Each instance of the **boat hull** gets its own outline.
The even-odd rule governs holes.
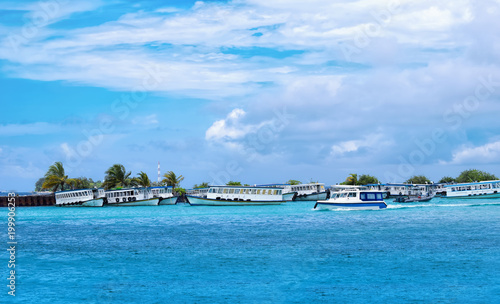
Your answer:
[[[284,201],[254,201],[226,200],[222,200],[203,198],[192,196],[187,196],[188,203],[193,206],[242,206],[265,205],[278,205],[286,202]]]
[[[56,204],[56,206],[69,207],[102,207],[104,203],[103,197],[98,199],[94,199],[80,203],[61,204]]]
[[[327,198],[327,192],[322,192],[320,193],[315,193],[303,195],[297,195],[297,197],[293,200],[296,201],[311,201],[326,200]]]
[[[288,192],[290,193],[286,193],[282,195],[284,201],[291,201],[295,200],[297,196],[297,192]]]
[[[159,205],[175,205],[177,202],[177,198],[179,197],[175,196],[173,197],[165,198],[161,198],[161,199],[159,203]]]
[[[159,198],[154,198],[150,199],[140,200],[123,202],[115,203],[109,203],[108,206],[157,206],[159,203]]]
[[[387,208],[387,204],[384,202],[376,202],[370,203],[366,202],[358,203],[344,203],[322,202],[317,202],[314,209],[319,210],[337,210],[341,209],[348,210],[377,210]]]
[[[463,199],[489,199],[500,198],[500,193],[492,193],[488,194],[472,194],[464,196],[449,196],[447,195],[442,197],[446,198]]]

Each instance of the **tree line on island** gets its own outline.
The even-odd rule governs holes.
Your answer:
[[[56,162],[49,167],[44,177],[40,178],[35,185],[35,191],[49,190],[53,192],[66,190],[92,188],[101,188],[110,189],[124,187],[142,187],[171,186],[176,194],[181,195],[185,194],[186,190],[179,185],[185,178],[181,175],[176,175],[173,171],[169,171],[163,175],[163,179],[159,182],[152,182],[146,173],[142,171],[135,177],[131,177],[131,171],[127,171],[123,165],[119,164],[115,164],[107,169],[104,182],[98,181],[94,182],[91,178],[82,177],[76,178],[69,178],[61,162]],[[455,178],[447,176],[443,177],[438,183],[462,183],[477,182],[491,180],[498,180],[498,177],[490,173],[474,169],[470,169],[461,172],[459,176]],[[359,175],[355,173],[351,173],[341,185],[357,185],[380,184],[380,182],[376,177],[365,174]],[[433,182],[423,175],[415,175],[404,182],[408,184],[430,184]],[[210,183],[204,181],[203,183],[194,185],[192,189],[208,188]],[[248,184],[242,184],[238,181],[230,181],[225,185],[240,186],[251,186]],[[285,184],[296,185],[301,184],[300,181],[291,179]]]

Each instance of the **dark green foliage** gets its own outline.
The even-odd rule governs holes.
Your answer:
[[[447,176],[446,176],[442,178],[441,179],[439,182],[440,183],[454,183],[456,180],[454,178]]]
[[[427,177],[422,175],[417,175],[419,176],[413,176],[406,181],[406,183],[411,184],[430,184],[431,182]]]
[[[499,178],[492,174],[482,171],[475,169],[464,170],[456,179],[456,183],[464,183],[475,182],[491,180],[499,180],[497,179]]]

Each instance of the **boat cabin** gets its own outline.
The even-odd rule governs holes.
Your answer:
[[[281,188],[262,187],[240,186],[210,186],[207,195],[207,199],[229,200],[254,201],[252,200],[260,201],[273,200],[271,201],[282,200],[283,189]]]
[[[153,193],[150,189],[142,188],[131,188],[129,189],[121,189],[109,190],[105,192],[108,204],[118,203],[123,202],[129,202],[149,199],[153,197]]]

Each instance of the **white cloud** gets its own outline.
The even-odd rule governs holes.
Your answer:
[[[210,128],[206,131],[205,135],[205,139],[210,141],[213,140],[231,140],[241,138],[251,131],[254,127],[250,125],[245,125],[240,122],[240,119],[246,115],[245,111],[241,109],[237,108],[229,113],[225,119],[219,120],[214,122]]]
[[[155,12],[162,13],[173,13],[182,11],[183,10],[173,7],[163,7],[165,8],[160,8],[155,10]]]
[[[331,1],[317,0],[312,4],[296,1],[269,1],[253,0],[222,4],[198,3],[191,9],[163,15],[157,12],[172,12],[176,8],[160,8],[153,12],[141,11],[124,15],[116,21],[112,21],[96,26],[72,30],[55,29],[13,52],[5,42],[0,49],[0,57],[12,63],[5,66],[5,70],[13,76],[47,81],[63,80],[127,91],[142,88],[145,76],[144,65],[155,66],[162,80],[161,85],[147,88],[147,91],[175,92],[184,95],[214,99],[230,96],[243,96],[259,88],[257,83],[270,82],[283,85],[287,74],[293,73],[295,78],[314,76],[323,77],[338,76],[350,71],[341,68],[317,70],[308,66],[333,61],[341,62],[346,59],[339,46],[339,42],[352,42],[366,30],[367,25],[379,22],[376,18],[388,10],[387,4],[371,0],[331,4]],[[367,45],[359,48],[356,60],[375,65],[400,59],[397,54],[408,54],[408,60],[415,60],[423,47],[436,48],[451,48],[466,47],[471,43],[466,38],[457,39],[452,29],[473,20],[474,8],[467,0],[450,3],[437,3],[430,1],[403,1],[398,9],[383,26],[381,33],[368,37]],[[242,58],[238,53],[228,54],[220,50],[227,48],[248,48],[257,47],[281,50],[300,50],[306,52],[290,58],[271,58],[263,56],[260,60]],[[65,16],[73,12],[86,11],[102,5],[98,0],[88,4],[82,3],[62,6],[59,13]],[[380,44],[377,39],[385,39]],[[398,53],[403,48],[404,52]]]
[[[474,147],[463,147],[459,150],[453,153],[451,162],[440,162],[446,164],[477,164],[498,163],[500,160],[500,140],[495,142],[489,143],[482,146]]]
[[[56,125],[44,122],[35,122],[37,123],[23,124],[14,124],[0,125],[0,136],[11,136],[30,135],[34,135],[47,134],[54,133],[62,131],[62,128],[58,125]]]
[[[330,157],[343,157],[350,153],[357,152],[361,149],[368,148],[373,151],[377,151],[385,148],[392,143],[390,140],[384,139],[383,135],[379,134],[371,134],[363,137],[362,139],[345,141],[339,143],[332,146],[330,152]]]
[[[157,114],[150,114],[152,115],[144,116],[137,117],[133,119],[132,120],[132,124],[139,125],[155,125],[159,123],[158,119]]]

